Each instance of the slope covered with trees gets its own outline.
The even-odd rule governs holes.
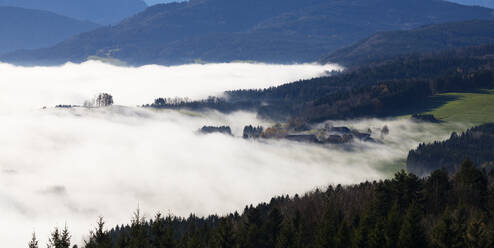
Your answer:
[[[332,62],[350,66],[362,65],[406,54],[430,52],[449,49],[488,44],[494,44],[494,21],[471,20],[471,21],[459,22],[429,25],[410,30],[395,31],[378,33],[366,39],[351,46],[337,51],[328,56],[323,58],[320,62],[325,63]]]
[[[144,1],[140,0],[41,0],[0,0],[0,6],[7,6],[43,10],[53,12],[62,15],[71,17],[80,20],[86,20],[102,24],[113,24],[125,18],[133,15],[145,9],[147,6]]]
[[[201,247],[220,247],[284,248],[299,247],[319,248],[328,247],[344,248],[351,247],[408,247],[412,248],[443,247],[471,247],[482,248],[492,247],[494,240],[494,187],[493,189],[494,176],[478,169],[469,161],[465,161],[455,177],[449,177],[446,171],[439,170],[422,179],[412,174],[398,172],[393,179],[376,182],[365,182],[358,185],[346,186],[331,186],[324,190],[318,190],[302,195],[274,197],[269,203],[263,203],[256,206],[247,206],[242,213],[234,213],[224,216],[213,215],[203,218],[192,215],[187,218],[158,215],[149,220],[145,219],[139,211],[135,213],[130,224],[115,227],[107,231],[104,226],[104,221],[100,218],[96,229],[91,232],[84,247],[89,248],[109,248],[144,247],[148,248]],[[51,236],[50,243],[67,244],[66,229],[56,229]],[[53,245],[54,248],[68,248],[68,246]]]
[[[427,175],[431,172],[438,169],[444,168],[449,172],[454,173],[465,159],[470,159],[483,168],[491,168],[494,164],[494,124],[485,124],[468,130],[460,135],[453,133],[449,140],[441,142],[435,142],[431,144],[422,144],[416,149],[409,152],[407,160],[407,170],[418,175]]]
[[[493,20],[494,16],[489,8],[469,7],[443,1],[429,0],[353,0],[349,1],[331,0],[234,0],[192,0],[187,2],[155,5],[115,26],[108,27],[79,35],[53,47],[39,50],[18,52],[2,57],[4,61],[19,63],[59,63],[67,61],[80,62],[91,56],[108,57],[118,59],[134,65],[155,63],[160,64],[172,64],[189,63],[199,60],[211,62],[221,62],[237,60],[250,60],[266,62],[286,63],[315,61],[322,55],[351,44],[380,31],[400,30],[413,28],[427,24],[475,19],[484,19]]]
[[[323,77],[286,84],[281,86],[258,90],[241,90],[226,92],[227,98],[211,97],[202,101],[173,100],[163,101],[157,100],[152,104],[147,106],[158,108],[187,108],[195,110],[210,108],[226,112],[238,110],[248,110],[255,111],[262,117],[274,119],[284,119],[297,118],[311,122],[316,122],[332,119],[345,119],[369,117],[386,117],[425,112],[431,107],[443,104],[449,100],[447,97],[438,99],[434,102],[429,103],[430,97],[443,92],[465,91],[494,88],[494,45],[460,49],[437,53],[417,55],[408,55],[365,66],[329,77]]]

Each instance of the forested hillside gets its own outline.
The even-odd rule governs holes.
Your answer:
[[[326,63],[330,62],[342,64],[346,66],[355,66],[362,65],[406,54],[430,52],[449,49],[488,44],[494,44],[494,22],[490,21],[474,20],[470,21],[428,25],[412,30],[395,31],[378,33],[368,38],[349,47],[339,50],[328,56],[321,59],[320,63]]]
[[[317,190],[301,196],[284,196],[272,198],[271,202],[246,207],[242,213],[234,213],[224,216],[213,215],[205,218],[197,217],[193,215],[187,218],[157,215],[151,220],[145,219],[138,210],[134,215],[130,224],[106,230],[103,220],[99,221],[96,230],[90,232],[85,248],[131,247],[166,248],[181,247],[222,247],[282,248],[365,247],[377,248],[386,247],[414,248],[441,247],[471,247],[482,248],[492,247],[494,240],[494,192],[493,187],[494,175],[479,170],[469,161],[465,161],[454,178],[449,177],[446,171],[437,170],[426,178],[422,179],[412,174],[400,172],[392,179],[376,182],[365,182],[358,185],[346,186],[331,186],[324,190]],[[55,248],[68,247],[55,244],[70,244],[70,235],[67,230],[56,230],[52,233],[51,240]]]
[[[196,110],[211,108],[226,112],[242,109],[247,110],[257,111],[260,116],[273,119],[282,119],[297,118],[311,122],[316,122],[331,119],[344,119],[370,117],[387,117],[424,112],[433,106],[441,105],[450,100],[446,97],[429,102],[430,97],[442,92],[463,91],[494,88],[494,45],[488,45],[479,47],[460,49],[437,53],[417,55],[409,55],[365,66],[329,77],[316,78],[287,84],[277,87],[258,90],[242,90],[226,92],[227,98],[218,98],[212,97],[206,100],[193,102],[177,99],[170,101],[158,101],[148,106],[158,108],[187,108]]]
[[[431,144],[422,144],[416,149],[409,152],[407,160],[407,171],[420,175],[427,175],[435,170],[443,168],[452,173],[456,172],[459,168],[462,162],[466,159],[470,159],[483,168],[491,169],[494,165],[494,124],[485,124],[468,130],[461,134],[453,133],[450,139],[443,142],[435,142]]]
[[[11,52],[20,49],[30,49],[51,46],[68,38],[73,35],[91,30],[97,28],[97,24],[89,22],[81,21],[46,11],[11,7],[0,7],[0,53]]]
[[[39,50],[18,52],[2,57],[1,60],[13,63],[62,63],[67,61],[80,62],[91,56],[95,56],[118,59],[134,65],[151,64],[179,64],[197,61],[218,62],[227,62],[237,60],[250,60],[277,63],[312,62],[324,55],[351,44],[380,31],[401,30],[413,28],[427,24],[478,19],[494,20],[492,10],[479,7],[469,7],[443,1],[429,0],[359,0],[343,1],[309,0],[304,1],[296,0],[192,0],[187,2],[155,5],[115,26],[108,27],[79,35],[53,47]]]

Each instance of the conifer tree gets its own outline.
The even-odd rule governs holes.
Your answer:
[[[401,216],[399,210],[398,204],[396,202],[393,206],[386,219],[385,233],[385,237],[386,243],[385,247],[392,248],[397,247],[398,245],[399,234],[401,229]]]
[[[67,228],[67,226],[66,225],[62,231],[60,231],[58,227],[52,232],[48,241],[47,247],[50,248],[70,248],[70,241],[71,237],[69,232]]]
[[[285,221],[282,225],[281,231],[276,243],[276,248],[295,248],[297,247],[296,240],[296,232],[293,223],[290,221]]]
[[[487,190],[487,181],[484,174],[479,170],[475,166],[471,160],[467,159],[467,160],[463,162],[460,169],[456,175],[455,179],[457,195],[461,204],[467,207],[473,206],[475,207],[479,207],[482,209],[487,209],[487,205],[486,205],[488,197]]]
[[[33,231],[32,238],[28,244],[28,248],[38,248],[38,241],[36,237],[36,235]]]
[[[372,248],[380,248],[385,247],[386,242],[385,231],[385,225],[384,220],[379,220],[376,224],[373,230],[370,234],[369,237],[369,247]]]
[[[217,248],[232,248],[234,247],[236,242],[235,235],[231,221],[226,218],[220,220],[220,223],[215,234],[214,239],[214,247]]]
[[[416,203],[412,203],[409,208],[406,212],[400,232],[399,236],[398,245],[401,248],[416,248],[427,247],[428,243],[427,242],[427,238],[425,232],[421,223],[422,215]]]
[[[105,221],[104,223],[103,217],[99,217],[99,218],[97,222],[97,226],[94,231],[91,231],[90,234],[89,240],[84,243],[86,243],[85,248],[111,248],[112,244],[110,235],[109,234],[105,229],[104,231],[104,227]]]
[[[154,248],[171,248],[175,247],[175,244],[173,230],[170,223],[171,221],[171,215],[166,219],[162,217],[161,213],[157,213],[155,218],[152,222],[151,227],[151,234],[153,238],[151,242]]]
[[[316,242],[315,247],[318,248],[334,247],[335,243],[335,238],[337,231],[337,223],[333,205],[329,204],[326,208],[323,218],[319,224],[315,242]]]
[[[489,248],[494,246],[493,239],[493,233],[492,229],[487,226],[482,217],[475,217],[469,223],[465,237],[465,241],[466,245],[465,247],[470,248]]]
[[[373,229],[373,221],[368,212],[369,211],[366,211],[361,219],[358,227],[355,233],[355,236],[353,246],[355,248],[363,248],[368,247],[369,241],[369,236],[370,234]]]
[[[268,247],[272,247],[276,244],[281,228],[283,221],[283,217],[281,213],[278,208],[275,207],[269,212],[267,220],[265,224],[265,231],[268,236],[266,242],[268,243],[264,244]]]
[[[131,221],[130,231],[129,236],[129,248],[146,248],[150,247],[150,242],[149,237],[147,231],[147,226],[144,217],[141,215],[139,207],[134,214],[133,218]]]
[[[434,247],[441,248],[447,248],[452,247],[455,243],[456,236],[458,235],[455,231],[453,227],[453,221],[451,217],[448,209],[446,209],[441,218],[432,231],[432,243]]]
[[[335,248],[344,248],[351,247],[351,240],[350,231],[348,225],[347,225],[345,220],[342,220],[342,221],[339,226],[338,231],[335,238]]]

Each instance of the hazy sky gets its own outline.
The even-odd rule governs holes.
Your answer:
[[[239,138],[245,124],[268,126],[274,124],[256,118],[254,113],[239,112],[228,115],[212,112],[199,114],[187,112],[145,110],[134,106],[152,102],[155,97],[189,96],[195,98],[218,94],[227,89],[268,87],[304,78],[316,77],[338,67],[330,65],[289,65],[233,64],[189,65],[175,67],[149,66],[134,68],[117,67],[96,62],[89,62],[79,65],[70,64],[60,67],[17,67],[0,63],[0,124],[0,220],[0,239],[6,247],[24,247],[33,231],[37,232],[43,247],[53,227],[67,225],[73,235],[73,241],[79,243],[93,226],[98,216],[103,215],[110,226],[127,223],[138,204],[149,218],[158,211],[184,216],[193,213],[200,215],[241,211],[245,205],[268,201],[270,197],[282,194],[302,194],[319,186],[338,183],[349,184],[386,177],[406,155],[408,151],[420,142],[446,138],[450,134],[434,124],[420,125],[404,120],[364,120],[334,125],[346,125],[363,130],[372,129],[377,137],[380,128],[388,124],[391,133],[381,143],[356,143],[348,147],[311,145],[284,141],[252,141]],[[58,104],[79,104],[99,92],[108,92],[114,96],[116,106],[99,109],[54,109],[49,107]],[[231,125],[236,138],[219,134],[201,135],[195,132],[204,125]],[[383,172],[383,165],[392,166]]]

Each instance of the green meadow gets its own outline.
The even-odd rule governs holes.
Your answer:
[[[494,90],[484,90],[479,92],[459,93],[446,93],[435,97],[447,98],[451,99],[440,106],[434,108],[424,113],[428,114],[432,114],[438,119],[448,122],[464,122],[474,124],[476,125],[485,123],[494,122]]]

